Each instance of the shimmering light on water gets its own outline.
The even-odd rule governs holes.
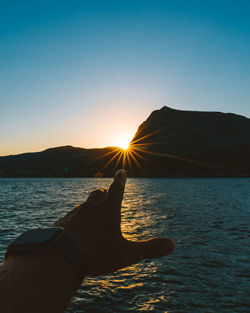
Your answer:
[[[143,239],[156,236],[168,236],[174,239],[176,247],[175,252],[168,257],[152,260],[146,260],[136,265],[125,268],[111,275],[86,278],[67,312],[149,312],[217,312],[230,313],[250,311],[249,288],[250,283],[249,264],[250,229],[250,179],[128,179],[122,214],[122,230],[128,239]],[[0,256],[3,257],[8,242],[18,234],[29,227],[48,226],[74,206],[84,200],[89,192],[96,188],[103,187],[107,188],[111,181],[110,179],[0,179]]]

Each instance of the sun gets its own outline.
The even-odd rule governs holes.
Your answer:
[[[145,173],[143,167],[143,163],[147,162],[149,164],[148,156],[154,155],[162,158],[173,159],[182,160],[190,162],[200,162],[195,160],[179,157],[175,155],[167,154],[159,152],[154,149],[150,149],[150,146],[154,145],[155,148],[161,141],[157,142],[157,141],[152,140],[154,135],[160,132],[166,128],[162,128],[156,131],[153,131],[147,134],[132,138],[126,134],[121,134],[113,138],[113,145],[109,147],[108,151],[105,149],[104,153],[96,159],[105,159],[104,164],[100,170],[93,175],[96,177],[102,177],[105,169],[109,167],[113,167],[113,170],[121,169],[129,170],[130,173],[135,173],[139,170],[145,178]]]
[[[116,144],[114,145],[124,150],[128,150],[130,145],[131,138],[124,136],[119,136],[121,137],[117,137],[114,143]]]
[[[138,168],[145,177],[144,171],[140,163],[147,161],[146,154],[158,154],[147,150],[149,146],[154,143],[142,141],[154,135],[156,132],[150,133],[135,139],[130,137],[128,133],[124,132],[124,133],[117,134],[113,138],[113,143],[109,150],[99,157],[98,159],[106,159],[105,163],[101,169],[93,175],[96,177],[102,177],[104,169],[111,166],[115,169],[120,168],[128,170],[132,173]]]

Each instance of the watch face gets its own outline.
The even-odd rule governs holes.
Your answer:
[[[27,231],[22,234],[17,238],[9,245],[8,249],[13,250],[27,250],[27,251],[36,249],[40,249],[40,248],[53,246],[56,242],[63,234],[63,228],[57,227],[52,227],[50,228],[36,229],[32,229]]]

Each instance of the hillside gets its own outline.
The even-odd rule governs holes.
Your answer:
[[[242,116],[230,113],[185,111],[175,110],[164,106],[162,109],[152,112],[148,119],[140,125],[132,141],[136,147],[137,145],[148,153],[148,159],[152,165],[144,164],[144,168],[149,173],[157,173],[157,176],[182,176],[186,177],[207,176],[250,176],[250,119]]]
[[[250,176],[250,119],[242,116],[230,113],[211,112],[182,111],[164,107],[151,113],[147,120],[140,125],[131,143],[130,160],[126,159],[125,166],[130,176],[139,177],[227,177],[236,176],[242,177]],[[122,158],[118,160],[119,155],[112,160],[117,152],[115,146],[101,149],[91,149],[75,148],[71,146],[65,146],[34,153],[28,153],[12,156],[0,157],[0,176],[39,176],[59,177],[70,176],[75,177],[112,176],[116,169],[122,167]]]

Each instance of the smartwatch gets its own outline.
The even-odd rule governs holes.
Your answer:
[[[38,254],[47,255],[52,254],[54,251],[61,255],[71,267],[73,271],[81,281],[84,277],[85,273],[85,265],[83,256],[71,238],[65,234],[64,229],[60,227],[51,227],[47,228],[30,229],[26,231],[10,243],[8,247],[5,256],[6,260],[9,256],[26,255],[34,255]]]

